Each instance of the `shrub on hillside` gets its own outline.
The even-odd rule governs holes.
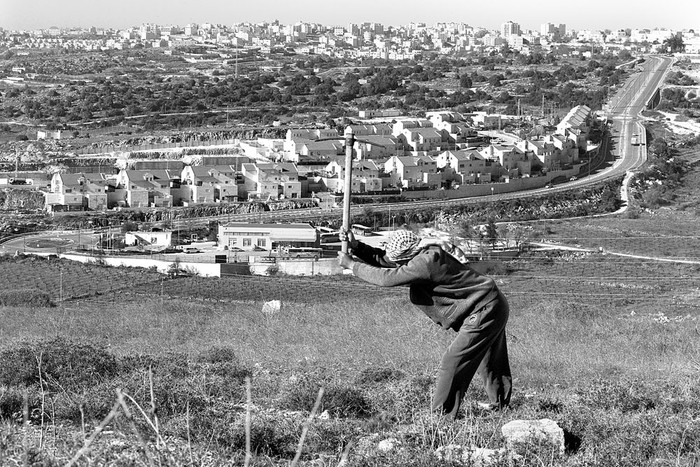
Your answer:
[[[7,349],[0,353],[0,361],[4,362],[0,368],[0,384],[10,386],[29,386],[38,384],[41,376],[46,389],[53,391],[64,391],[72,389],[89,387],[115,375],[118,367],[116,358],[102,347],[87,343],[79,343],[63,338],[55,338],[37,342],[22,342],[18,347]]]
[[[192,441],[204,443],[208,446],[215,446],[220,452],[233,457],[246,452],[245,413],[239,410],[228,408],[222,411],[220,407],[210,407],[198,413],[191,413],[188,420],[183,416],[172,418],[164,422],[162,426],[165,432],[185,439],[189,437]],[[256,456],[271,456],[291,459],[294,455],[304,417],[291,418],[262,412],[252,416],[250,430],[251,452]]]
[[[205,412],[212,402],[203,384],[206,378],[183,379],[167,375],[161,376],[153,376],[151,385],[151,378],[144,371],[133,371],[102,382],[84,390],[67,393],[61,392],[53,395],[52,414],[58,419],[80,424],[82,420],[95,421],[101,420],[108,414],[116,400],[118,389],[127,395],[127,405],[131,407],[135,414],[141,413],[133,404],[130,397],[147,413],[153,411],[160,420],[167,420],[173,417],[184,416],[188,410],[192,416]],[[142,420],[140,415],[136,418]]]
[[[239,360],[232,347],[227,347],[213,346],[198,355],[197,360],[204,363],[211,363],[234,362],[238,364]]]
[[[35,422],[38,417],[40,419],[41,395],[37,389],[31,389],[8,387],[10,388],[0,388],[0,420],[11,420],[16,422],[20,422],[24,420],[25,398],[30,421]],[[0,451],[2,447],[0,443]]]
[[[470,267],[482,274],[489,275],[507,275],[510,271],[508,265],[501,261],[495,260],[484,260],[470,263]]]
[[[29,289],[27,290],[18,290],[0,291],[0,306],[25,307],[52,307],[54,305],[49,294],[33,289]]]
[[[434,377],[426,375],[417,375],[415,376],[394,381],[382,386],[380,391],[372,394],[372,399],[375,409],[380,412],[382,417],[397,423],[411,423],[415,416],[417,410],[425,409],[427,410],[430,406],[434,382]]]
[[[280,405],[283,409],[299,411],[311,411],[316,400],[320,388],[324,386],[324,393],[319,411],[328,411],[331,416],[364,418],[371,415],[374,411],[371,403],[364,393],[358,389],[339,385],[335,383],[323,381],[309,376],[303,376],[298,378],[294,378],[283,387],[280,399]]]
[[[369,367],[362,370],[355,379],[356,384],[361,385],[366,385],[396,381],[405,378],[405,373],[397,369],[386,367]]]

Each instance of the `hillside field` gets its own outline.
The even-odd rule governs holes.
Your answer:
[[[440,329],[409,303],[405,288],[381,289],[347,276],[318,278],[245,276],[216,279],[165,276],[150,271],[77,264],[55,259],[1,258],[0,277],[5,287],[0,294],[0,452],[0,465],[92,465],[225,465],[288,466],[298,453],[298,465],[399,466],[459,466],[434,454],[450,444],[496,449],[504,446],[500,428],[510,420],[552,418],[566,431],[566,451],[562,455],[536,446],[514,465],[577,466],[700,466],[700,256],[698,252],[697,164],[673,197],[659,209],[641,211],[637,217],[620,216],[534,223],[534,228],[548,243],[584,247],[592,251],[530,251],[511,261],[487,260],[474,266],[493,276],[511,303],[511,316],[507,332],[514,382],[513,406],[501,413],[481,412],[474,403],[486,399],[479,380],[472,383],[461,420],[449,423],[429,413],[430,399],[439,360],[453,335]],[[262,312],[267,300],[282,300],[280,312]],[[321,387],[324,392],[313,420],[307,422]]]

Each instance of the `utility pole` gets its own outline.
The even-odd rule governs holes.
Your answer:
[[[352,174],[353,152],[355,140],[355,135],[351,125],[348,125],[344,131],[345,143],[345,169],[343,215],[343,228],[346,232],[350,232],[350,212],[352,181]],[[348,251],[348,241],[346,240],[342,242],[341,248],[342,252],[347,253]]]
[[[543,92],[542,97],[542,116],[544,119],[545,115],[545,97]]]

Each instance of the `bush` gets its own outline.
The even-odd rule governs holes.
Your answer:
[[[375,408],[380,411],[383,417],[390,419],[396,423],[411,423],[414,419],[416,410],[427,409],[430,407],[434,378],[427,375],[417,375],[410,378],[405,378],[388,385],[374,399]]]
[[[30,289],[28,290],[18,290],[0,291],[0,306],[8,306],[19,307],[23,306],[38,307],[50,307],[55,306],[51,299],[50,295],[38,290]]]
[[[11,420],[17,422],[22,421],[24,416],[25,394],[27,395],[27,408],[32,421],[36,418],[37,410],[40,406],[41,398],[37,390],[28,390],[9,387],[11,388],[0,388],[0,420]]]
[[[504,262],[496,260],[487,260],[485,261],[481,261],[470,263],[470,267],[482,274],[489,275],[506,275],[510,272],[508,266]]]
[[[114,356],[107,352],[104,348],[89,344],[78,343],[62,338],[57,338],[49,340],[40,341],[36,343],[24,342],[17,348],[6,350],[0,353],[0,361],[4,362],[0,369],[0,384],[11,386],[29,386],[38,384],[40,377],[40,369],[45,388],[51,391],[65,391],[71,389],[90,387],[99,383],[104,379],[114,376],[117,371],[117,362]]]
[[[189,421],[189,434],[193,441],[205,443],[209,446],[213,445],[228,455],[233,456],[246,451],[245,417],[243,413],[232,410],[221,411],[214,408],[209,408],[198,413],[191,414]],[[290,419],[270,414],[260,413],[252,418],[250,428],[252,453],[257,456],[270,456],[286,458],[292,458],[295,452],[303,419]],[[187,422],[180,416],[164,423],[164,429],[183,439],[188,436]]]
[[[229,347],[222,347],[214,346],[203,352],[198,356],[198,361],[204,363],[214,363],[233,362],[237,363],[239,361],[233,349]]]
[[[355,379],[356,384],[361,385],[367,385],[399,380],[405,378],[405,373],[399,370],[393,368],[383,367],[368,367],[370,368],[363,369]]]
[[[623,413],[634,412],[644,412],[654,409],[659,405],[660,399],[660,395],[657,388],[651,387],[641,380],[626,379],[622,381],[612,380],[600,380],[593,383],[582,392],[581,396],[587,400],[591,406],[599,407],[607,411],[614,410],[618,410]]]
[[[324,393],[321,403],[320,411],[328,411],[332,416],[351,417],[361,418],[370,416],[374,411],[372,405],[363,392],[357,389],[338,385],[337,383],[329,383],[307,376],[296,378],[289,382],[286,388],[282,389],[283,393],[280,398],[280,404],[282,409],[301,411],[311,411],[316,400],[320,388],[324,386]]]

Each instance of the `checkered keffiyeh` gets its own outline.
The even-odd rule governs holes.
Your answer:
[[[399,230],[394,232],[386,246],[386,255],[388,259],[395,262],[411,259],[420,251],[419,242],[420,244],[420,238],[410,231],[403,230]]]

